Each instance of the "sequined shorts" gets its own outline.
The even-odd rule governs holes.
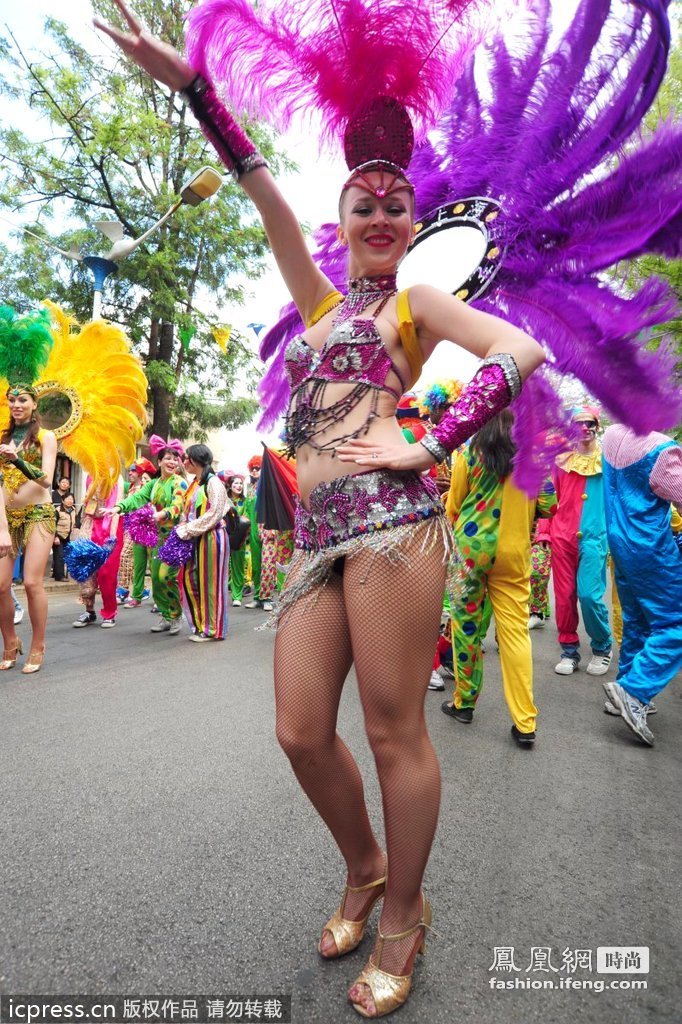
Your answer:
[[[34,528],[40,527],[45,534],[53,536],[56,532],[56,518],[53,504],[41,504],[39,505],[29,505],[23,508],[15,509],[6,509],[6,516],[12,544],[12,553],[15,558],[20,550],[25,548],[30,535]]]
[[[435,482],[414,472],[375,471],[341,478],[317,485],[310,494],[307,508],[298,503],[295,520],[295,552],[289,567],[288,578],[275,611],[276,621],[297,601],[328,581],[332,573],[342,571],[344,559],[368,551],[396,562],[405,561],[404,547],[414,538],[414,530],[420,528],[423,551],[437,545],[443,550],[443,562],[451,562],[455,547],[452,533]]]

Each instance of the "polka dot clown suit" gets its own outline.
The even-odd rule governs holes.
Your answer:
[[[454,703],[456,708],[474,708],[482,686],[483,672],[481,643],[487,623],[484,614],[486,598],[490,599],[495,616],[505,697],[513,723],[521,733],[534,732],[537,710],[533,700],[532,655],[528,626],[531,536],[535,515],[551,515],[555,506],[554,489],[549,481],[538,500],[530,499],[513,484],[510,478],[501,478],[484,467],[474,449],[455,456],[446,507],[464,563],[465,571],[462,593],[453,601],[452,616],[455,679]]]

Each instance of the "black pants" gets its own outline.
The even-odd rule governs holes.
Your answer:
[[[63,581],[66,577],[64,559],[65,550],[69,542],[59,538],[59,544],[53,547],[53,576],[56,581]]]

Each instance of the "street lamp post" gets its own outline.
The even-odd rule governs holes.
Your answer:
[[[94,290],[92,320],[97,319],[100,315],[103,285],[108,276],[116,272],[118,263],[128,256],[166,222],[181,205],[196,206],[217,192],[222,183],[222,176],[212,167],[204,166],[182,187],[180,197],[156,223],[136,239],[124,238],[123,227],[118,221],[100,221],[95,224],[113,243],[112,247],[105,257],[85,256],[82,261],[92,270],[94,280]]]
[[[129,255],[155,231],[162,226],[181,205],[196,206],[217,192],[222,183],[222,176],[212,167],[204,166],[182,187],[180,197],[153,226],[136,239],[125,238],[123,232],[123,225],[116,221],[97,221],[96,226],[114,243],[105,257],[85,255],[74,249],[64,250],[26,228],[20,228],[24,233],[36,238],[65,257],[82,262],[91,270],[94,280],[94,289],[92,315],[93,320],[100,317],[103,287],[107,277],[116,272],[120,261]]]

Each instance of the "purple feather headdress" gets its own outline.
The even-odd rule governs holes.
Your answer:
[[[480,49],[451,89],[450,105],[432,137],[416,149],[409,172],[416,189],[416,217],[422,218],[436,208],[469,195],[488,196],[503,203],[498,232],[506,257],[489,291],[471,305],[500,316],[534,336],[548,350],[548,369],[575,375],[613,416],[641,433],[673,426],[682,416],[680,388],[673,380],[673,358],[663,346],[656,354],[644,349],[651,328],[674,315],[675,303],[662,282],[652,278],[634,293],[606,272],[617,263],[650,252],[679,257],[682,247],[682,124],[667,122],[644,138],[638,133],[664,75],[670,40],[667,0],[582,0],[563,37],[551,43],[551,3],[538,0],[511,43],[500,33]],[[559,411],[562,404],[548,376],[535,374],[516,403],[517,483],[535,493],[550,465],[558,432],[566,426]],[[261,384],[265,424],[272,424],[288,401],[282,363],[285,344],[303,326],[291,305],[261,343],[261,356],[271,360]],[[346,254],[336,242],[333,225],[324,225],[317,233],[317,264],[336,286],[343,285]]]

